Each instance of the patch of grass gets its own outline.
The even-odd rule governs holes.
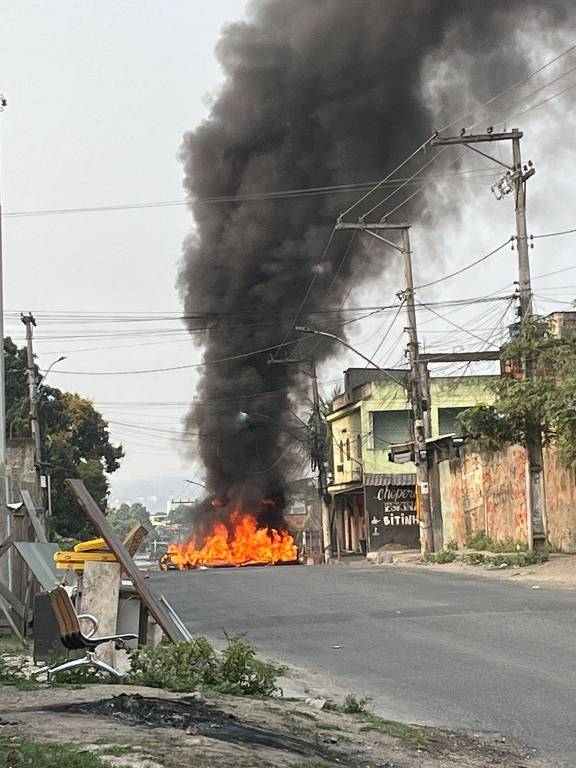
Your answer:
[[[374,730],[382,732],[400,741],[407,747],[414,749],[427,750],[429,746],[429,740],[424,731],[414,726],[408,725],[394,721],[383,719],[371,713],[367,713],[363,718],[367,725],[360,730]]]
[[[0,768],[109,768],[109,764],[96,755],[69,745],[59,744],[45,744],[37,743],[24,739],[10,739],[0,737]]]
[[[514,540],[510,537],[500,540],[493,539],[484,532],[480,531],[468,538],[465,543],[466,548],[481,551],[487,551],[497,553],[528,552],[528,544]]]
[[[368,709],[371,700],[367,697],[356,698],[352,693],[345,697],[344,704],[340,705],[334,702],[327,702],[325,709],[332,711],[351,715],[364,724],[359,730],[364,731],[379,731],[399,740],[407,747],[414,749],[428,750],[429,740],[425,732],[420,728],[394,721],[384,719],[372,713]]]
[[[353,694],[347,694],[342,705],[341,710],[344,714],[363,715],[368,714],[368,708],[372,701],[371,697],[364,696],[358,697]]]
[[[462,562],[471,565],[487,565],[497,567],[504,565],[509,566],[525,567],[545,562],[549,559],[546,552],[542,551],[519,551],[506,554],[498,554],[470,553],[462,557]]]
[[[435,553],[426,553],[424,558],[426,563],[437,564],[445,564],[453,562],[457,559],[457,555],[453,549],[445,549]]]
[[[121,681],[104,672],[89,668],[81,668],[77,669],[67,670],[58,673],[57,677],[49,684],[55,687],[73,690],[79,690],[88,685],[105,683],[108,684],[120,683]]]
[[[28,643],[23,643],[15,634],[0,634],[0,654],[11,655],[19,654],[28,649]]]
[[[307,760],[297,764],[294,768],[332,768],[333,763],[328,763],[322,760]]]
[[[229,638],[227,648],[219,655],[205,637],[196,637],[192,641],[162,644],[156,647],[146,646],[130,651],[131,668],[127,681],[134,684],[162,688],[179,692],[188,692],[200,689],[206,689],[226,694],[262,697],[268,697],[278,691],[277,677],[286,671],[283,667],[259,660],[253,647],[241,635]]]
[[[313,714],[308,712],[295,710],[290,713],[293,716],[313,721],[317,721],[318,718]]]
[[[457,541],[453,539],[449,541],[446,545],[445,549],[450,550],[456,550],[458,549],[458,545]]]
[[[333,723],[319,722],[316,727],[321,730],[332,731],[340,731],[342,730],[340,726],[336,724]]]
[[[125,755],[141,753],[142,750],[140,748],[129,745],[108,745],[98,749],[98,754],[103,755],[116,757],[120,757]]]
[[[12,686],[21,691],[37,690],[40,686],[36,681],[23,672],[25,662],[22,660],[16,661],[8,654],[0,653],[0,685],[8,686]]]

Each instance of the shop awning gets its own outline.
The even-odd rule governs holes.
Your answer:
[[[389,474],[364,474],[364,486],[399,486],[416,485],[416,473],[391,473]]]

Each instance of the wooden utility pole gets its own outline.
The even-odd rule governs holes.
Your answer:
[[[520,329],[533,314],[526,215],[526,182],[535,172],[532,162],[522,165],[520,141],[523,136],[522,132],[515,128],[509,132],[495,133],[489,129],[485,134],[466,135],[464,131],[458,137],[435,137],[430,145],[439,146],[462,144],[506,169],[506,173],[493,189],[498,199],[513,193],[515,204],[516,238],[518,257],[519,312]],[[526,438],[526,446],[528,457],[530,524],[530,540],[532,545],[546,540],[546,521],[543,473],[543,457],[541,433],[540,427],[529,429]],[[512,145],[512,166],[508,165],[473,146],[476,143],[510,141]],[[524,361],[525,377],[530,378],[534,376],[535,362],[529,358]]]
[[[406,305],[408,325],[408,353],[410,365],[410,381],[408,391],[411,405],[414,453],[414,461],[416,468],[416,489],[420,515],[420,536],[422,554],[434,551],[434,545],[426,447],[426,428],[424,416],[425,410],[430,408],[430,403],[423,400],[423,374],[419,356],[419,348],[414,297],[413,276],[408,224],[372,223],[361,222],[357,223],[338,222],[335,228],[360,230],[385,243],[401,253],[403,257],[405,283],[404,300]],[[381,235],[380,231],[400,231],[402,240],[400,246]]]
[[[38,408],[38,385],[34,360],[33,345],[33,329],[36,325],[35,319],[31,313],[27,315],[21,314],[21,320],[26,328],[27,358],[27,367],[30,409],[30,414],[31,430],[34,443],[34,462],[36,470],[37,482],[37,489],[38,497],[41,502],[42,511],[44,512],[44,507],[42,487],[41,483],[42,469],[42,448]]]

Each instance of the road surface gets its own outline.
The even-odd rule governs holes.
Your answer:
[[[570,766],[576,766],[576,590],[541,587],[475,576],[434,572],[432,568],[381,567],[362,564],[327,567],[303,566],[207,570],[150,574],[153,586],[168,599],[191,631],[219,640],[226,633],[245,633],[262,654],[319,674],[328,687],[373,696],[376,711],[386,717],[419,723],[469,729],[479,733],[500,734]]]

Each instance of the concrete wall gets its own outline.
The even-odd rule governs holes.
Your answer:
[[[453,540],[462,546],[467,537],[479,531],[484,531],[493,539],[500,540],[508,538],[529,544],[527,484],[527,458],[525,449],[517,444],[496,452],[481,450],[476,443],[469,443],[460,448],[460,458],[445,459],[438,462],[438,469],[444,545]],[[546,505],[546,526],[549,545],[564,552],[576,551],[576,472],[562,464],[555,449],[551,447],[544,450],[545,467],[544,478]]]
[[[455,541],[462,547],[468,537],[480,531],[486,532],[491,538],[499,540],[508,538],[528,544],[526,479],[526,451],[520,446],[515,445],[494,453],[481,450],[472,442],[461,447],[460,457],[441,461],[438,466],[444,543]]]
[[[544,465],[545,471],[544,480],[546,500],[547,529],[549,542],[551,546],[566,552],[576,552],[576,472],[574,468],[568,469],[562,464],[556,451],[551,447],[544,450]]]
[[[360,404],[352,408],[345,410],[342,415],[335,416],[331,426],[333,439],[332,443],[334,475],[333,485],[343,484],[361,480],[362,474],[362,465],[365,441],[363,440]],[[349,441],[350,458],[347,454],[347,441]],[[339,447],[342,443],[342,453]],[[361,446],[359,451],[359,441]]]

